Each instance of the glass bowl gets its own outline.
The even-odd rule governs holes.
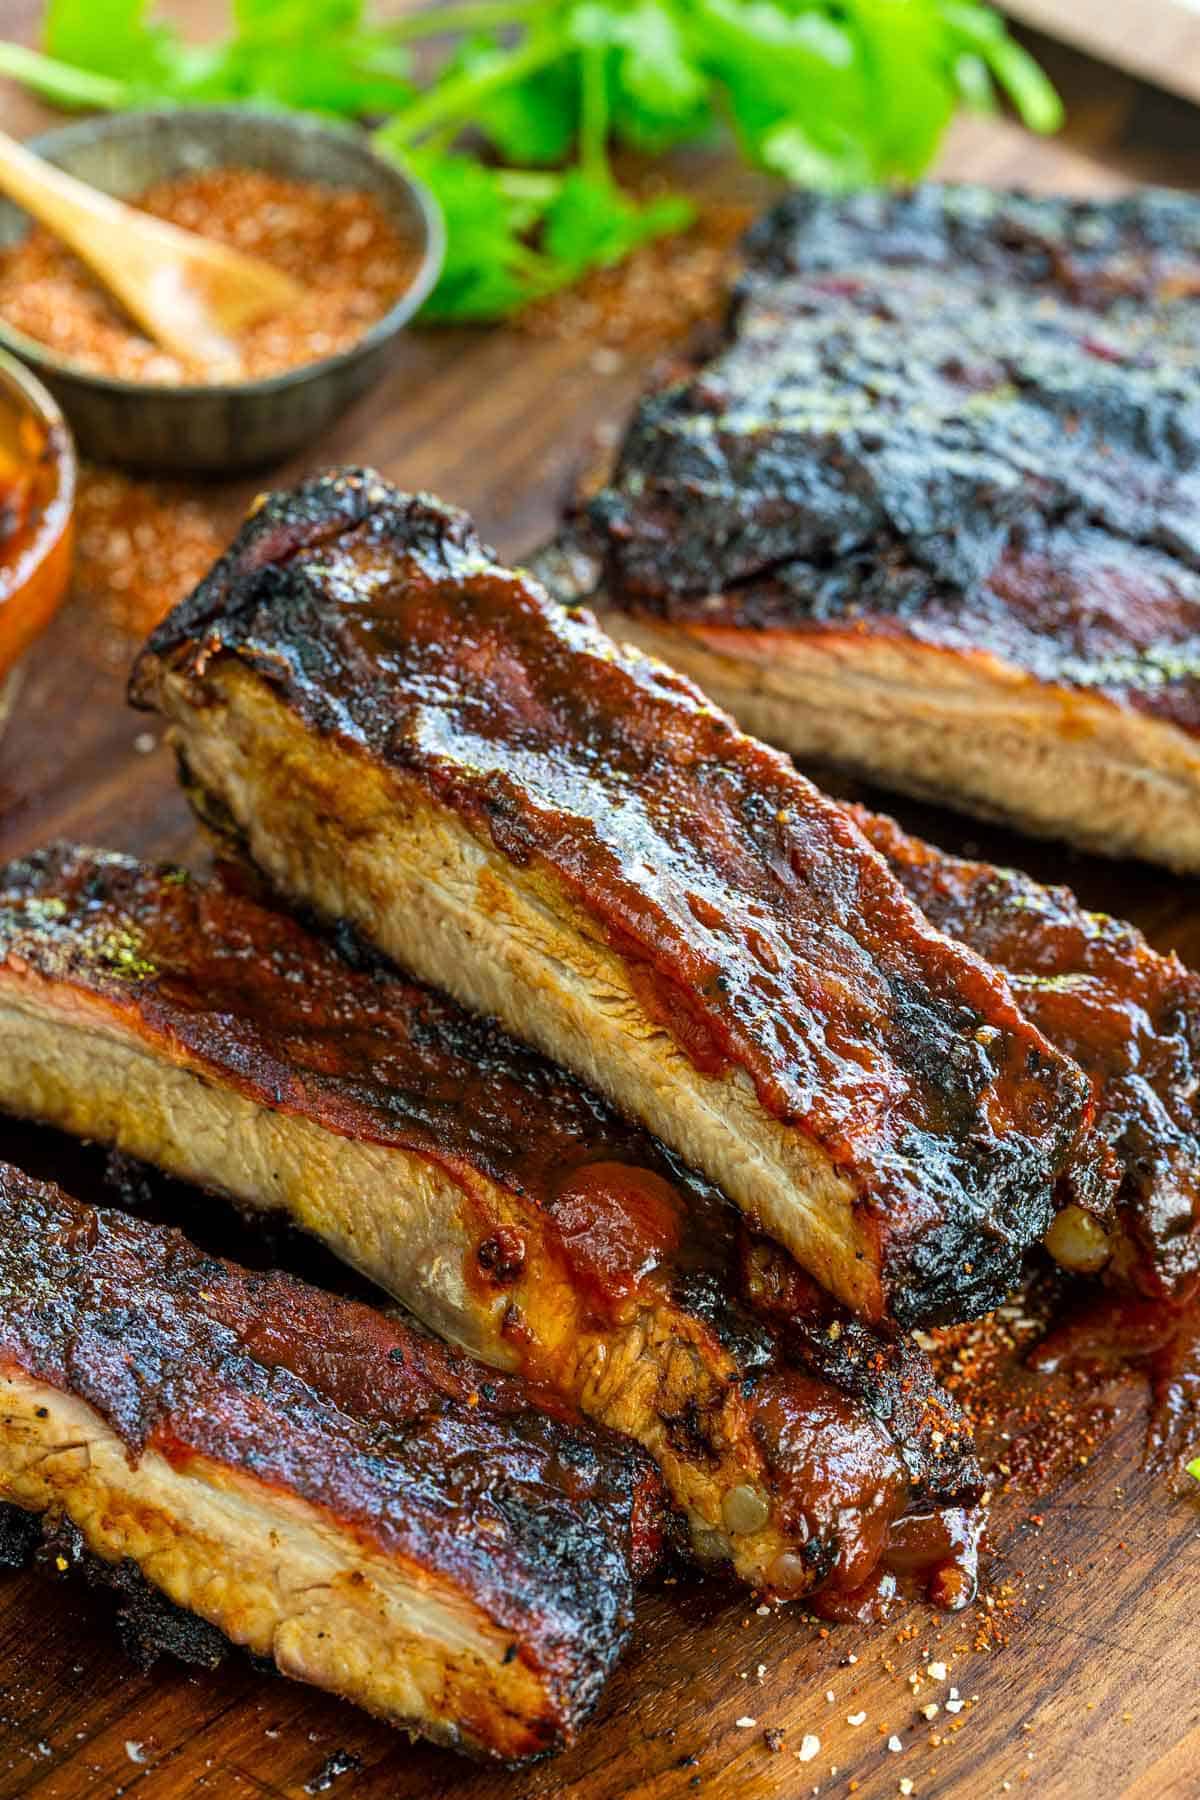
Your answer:
[[[0,731],[8,718],[27,652],[52,619],[65,594],[70,572],[76,464],[72,438],[57,404],[43,386],[15,359],[0,349]]]

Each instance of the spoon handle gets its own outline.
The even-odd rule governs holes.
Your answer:
[[[163,268],[170,268],[172,227],[141,213],[39,158],[5,133],[0,131],[0,191],[44,225],[81,258],[136,323],[164,348],[191,363],[197,351],[196,319],[180,318],[177,325],[163,305]],[[230,347],[206,344],[207,351]]]

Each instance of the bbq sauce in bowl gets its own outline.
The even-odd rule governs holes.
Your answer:
[[[8,717],[25,654],[52,618],[65,592],[70,567],[75,461],[69,433],[53,400],[17,362],[0,351],[0,731]]]

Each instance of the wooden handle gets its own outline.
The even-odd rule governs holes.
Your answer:
[[[0,133],[0,190],[54,233],[86,263],[138,326],[169,351],[191,364],[199,348],[208,359],[232,362],[233,348],[221,334],[205,329],[193,310],[179,307],[180,294],[164,295],[164,267],[170,274],[173,260],[157,251],[148,228],[158,223],[35,156],[6,134]],[[182,310],[177,323],[172,319],[173,310]]]
[[[210,373],[237,361],[232,336],[255,318],[296,304],[302,290],[289,276],[262,261],[136,210],[42,160],[0,131],[0,190],[54,233],[81,258],[142,330],[190,366],[202,361]]]
[[[97,241],[97,234],[118,225],[130,210],[120,203],[34,155],[8,135],[0,131],[0,190],[83,257]]]

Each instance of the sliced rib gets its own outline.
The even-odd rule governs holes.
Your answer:
[[[1018,871],[953,857],[906,833],[891,819],[854,806],[857,822],[934,923],[1006,970],[1024,1012],[1089,1074],[1096,1094],[1096,1133],[1104,1147],[1120,1228],[1112,1242],[1092,1217],[1068,1206],[1057,1217],[1047,1243],[1062,1259],[1085,1268],[1103,1267],[1157,1298],[1179,1298],[1200,1276],[1200,979],[1172,954],[1160,955],[1134,926],[1084,909],[1069,888],[1044,886]]]
[[[974,1315],[1002,1297],[1050,1220],[1052,1185],[1072,1154],[1087,1104],[1084,1078],[1019,1014],[1002,979],[931,928],[845,814],[775,753],[746,737],[676,673],[626,651],[488,557],[463,514],[397,492],[371,473],[347,473],[266,500],[206,582],[154,635],[134,671],[133,698],[164,713],[206,814],[229,821],[277,888],[332,919],[348,919],[386,953],[567,1066],[702,1170],[837,1297],[869,1320],[906,1324]]]
[[[890,1525],[900,1514],[972,1502],[981,1484],[962,1421],[911,1344],[886,1345],[807,1301],[778,1327],[756,1319],[738,1299],[743,1260],[766,1256],[741,1242],[740,1214],[645,1133],[622,1122],[602,1100],[490,1025],[360,955],[352,965],[330,944],[229,877],[204,880],[108,854],[60,847],[0,872],[0,1105],[121,1150],[256,1208],[278,1208],[396,1296],[439,1332],[640,1441],[654,1455],[703,1561],[730,1561],[745,1580],[793,1596],[823,1585],[854,1590],[886,1555]]]
[[[1080,202],[932,186],[906,194],[788,198],[757,225],[722,347],[644,397],[607,486],[540,569],[559,594],[593,604],[612,631],[671,661],[751,731],[801,757],[834,760],[873,780],[1112,855],[1140,855],[1186,872],[1200,870],[1200,318],[1200,203],[1179,193]]]
[[[652,1554],[658,1480],[637,1448],[586,1425],[534,1409],[523,1388],[361,1304],[329,1295],[281,1274],[254,1274],[200,1252],[178,1233],[110,1210],[96,1210],[0,1164],[0,1492],[27,1511],[68,1516],[93,1554],[111,1563],[127,1558],[169,1598],[281,1669],[445,1744],[514,1762],[567,1744],[593,1706],[630,1633],[634,1572]]]

